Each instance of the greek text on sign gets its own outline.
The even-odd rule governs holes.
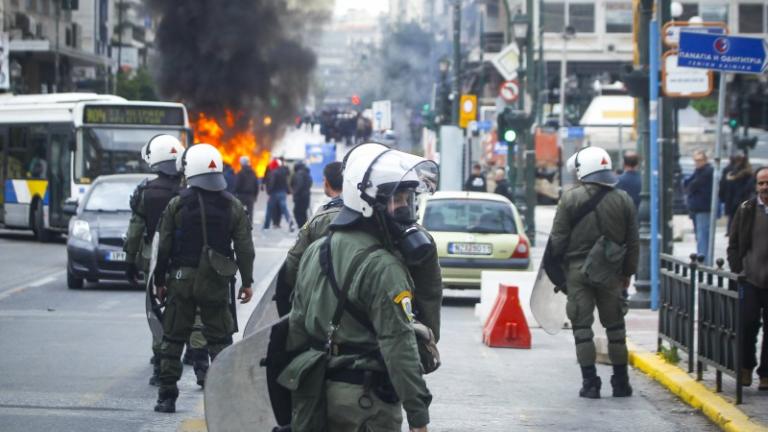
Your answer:
[[[678,66],[682,67],[710,69],[726,72],[747,73],[762,73],[768,67],[767,42],[761,38],[738,36],[723,36],[683,32],[680,36],[680,45],[678,55]]]

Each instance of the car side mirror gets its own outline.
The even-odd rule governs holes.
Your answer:
[[[65,201],[65,202],[62,207],[62,210],[64,214],[71,215],[75,215],[77,212],[78,204],[78,200],[75,198],[70,198]]]

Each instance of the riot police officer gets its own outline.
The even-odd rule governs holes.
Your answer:
[[[132,214],[124,246],[128,264],[126,275],[130,282],[136,281],[139,272],[148,274],[151,254],[151,244],[162,213],[171,199],[177,195],[180,189],[181,176],[176,169],[176,159],[184,152],[184,147],[176,137],[165,134],[154,136],[141,150],[141,157],[157,175],[155,179],[141,183],[131,196],[130,203]],[[196,317],[195,329],[191,334],[186,354],[192,362],[198,383],[202,385],[208,366],[208,355],[205,339],[202,334],[200,319]],[[161,339],[153,335],[152,351],[153,373],[149,381],[150,385],[159,385],[160,358],[159,354]]]
[[[181,376],[182,368],[180,358],[183,346],[194,324],[195,309],[199,307],[203,328],[211,359],[231,343],[234,330],[233,315],[230,310],[235,301],[229,291],[229,283],[239,269],[242,283],[238,296],[242,304],[250,301],[252,293],[254,249],[251,232],[252,226],[242,204],[226,191],[226,181],[223,175],[223,161],[217,149],[209,144],[196,144],[187,149],[178,160],[177,165],[190,186],[170,201],[163,215],[159,229],[159,244],[157,265],[154,272],[155,287],[158,297],[167,299],[163,325],[164,333],[162,341],[159,397],[155,412],[175,412],[175,402],[178,396],[177,382]]]
[[[602,382],[595,369],[596,353],[592,330],[594,308],[598,310],[600,321],[607,333],[609,357],[613,366],[611,381],[614,397],[626,397],[632,394],[627,371],[628,358],[624,315],[626,311],[626,292],[630,279],[637,269],[638,257],[638,229],[633,201],[626,192],[615,188],[618,180],[612,169],[610,156],[605,150],[597,147],[587,147],[579,151],[568,160],[568,169],[575,173],[579,181],[577,185],[563,194],[558,206],[550,236],[550,244],[553,256],[563,258],[567,292],[567,315],[572,324],[576,347],[577,359],[581,367],[583,381],[579,396],[589,398],[599,398]]]
[[[411,430],[425,431],[429,420],[428,407],[432,399],[422,375],[413,323],[412,301],[414,284],[403,261],[394,253],[397,243],[408,243],[402,252],[406,255],[418,255],[432,247],[430,240],[421,230],[414,230],[417,191],[434,188],[437,166],[432,162],[376,144],[363,144],[350,153],[344,169],[343,207],[330,225],[330,233],[310,245],[301,258],[289,320],[288,350],[311,347],[298,355],[281,373],[278,382],[293,391],[292,431],[332,430],[337,431],[359,430],[384,431],[400,430],[403,407]]]

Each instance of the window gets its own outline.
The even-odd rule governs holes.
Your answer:
[[[678,21],[687,21],[691,18],[695,16],[699,16],[699,8],[697,3],[682,3],[683,11],[680,17],[677,18]]]
[[[424,227],[430,231],[484,233],[500,233],[517,234],[517,229],[511,208],[508,204],[496,201],[473,199],[436,199],[428,201],[423,222]]]
[[[764,23],[764,4],[740,4],[738,10],[739,18],[738,29],[739,33],[763,33],[765,28]]]
[[[607,3],[605,9],[606,33],[631,33],[633,20],[632,7],[631,3]]]
[[[577,33],[594,33],[595,29],[595,11],[594,4],[588,3],[578,3],[574,4],[570,3],[568,8],[569,12],[569,24],[574,27]],[[564,2],[545,2],[543,10],[543,23],[544,31],[550,33],[562,33],[565,26],[565,22],[563,12],[564,6]]]
[[[594,4],[570,4],[569,7],[570,25],[573,26],[577,33],[594,33],[595,29],[595,11]]]
[[[700,8],[700,15],[705,22],[723,22],[727,24],[728,20],[728,6],[724,4],[702,4]]]
[[[553,33],[562,33],[565,25],[564,22],[564,3],[556,2],[545,2],[542,17],[544,32]]]
[[[7,178],[16,179],[43,179],[47,178],[47,136],[45,128],[41,126],[33,126],[29,127],[12,127],[9,129],[10,135],[7,166]]]

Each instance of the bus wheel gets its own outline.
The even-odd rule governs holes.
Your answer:
[[[68,270],[67,273],[67,284],[68,288],[73,289],[82,289],[84,285],[84,280],[80,278],[77,278],[72,272]]]
[[[33,230],[35,234],[36,239],[41,242],[46,242],[50,241],[51,237],[51,232],[45,228],[44,219],[44,211],[43,204],[42,200],[38,199],[35,203],[32,221],[33,223]]]

